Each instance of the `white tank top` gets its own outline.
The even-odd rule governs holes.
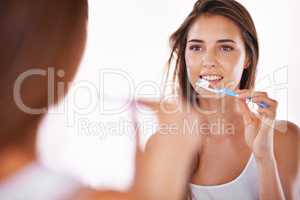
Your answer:
[[[252,153],[246,165],[246,166],[238,177],[231,181],[223,184],[210,186],[206,186],[200,185],[190,184],[192,200],[255,200],[259,199],[258,186],[258,173],[256,163]]]

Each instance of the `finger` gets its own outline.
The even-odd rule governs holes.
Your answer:
[[[237,93],[239,98],[244,99],[248,97],[261,96],[263,96],[268,97],[268,96],[267,92],[259,91],[255,91],[247,89],[242,89],[244,90],[237,90],[236,93]]]
[[[256,111],[259,113],[262,118],[275,119],[276,115],[276,112],[274,110],[268,109],[264,109],[260,108]]]
[[[240,95],[241,94],[246,93],[250,93],[253,91],[249,89],[236,89],[235,92]]]
[[[238,90],[235,92],[239,95],[237,97],[241,99],[246,99],[248,97],[253,95],[254,91],[248,89],[244,89],[242,90]]]
[[[268,103],[275,106],[277,102],[276,101],[269,98],[266,92],[253,91],[246,89],[242,89],[244,90],[236,90],[237,94],[239,95],[238,98],[241,99],[245,100],[249,100],[253,102],[258,104],[261,108],[267,108],[269,107]],[[256,98],[257,100],[255,102],[251,99]],[[255,97],[262,97],[260,99]],[[264,101],[262,100],[266,100],[266,102]]]
[[[252,97],[257,96],[263,96],[268,97],[268,93],[267,92],[259,91],[253,91],[252,96]]]
[[[267,104],[268,105],[268,109],[271,109],[276,110],[278,102],[277,104],[277,101],[274,100],[269,98],[270,97],[260,96],[254,96],[253,98],[252,96],[252,101],[255,103],[259,103],[263,102]]]

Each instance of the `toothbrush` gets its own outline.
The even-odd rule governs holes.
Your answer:
[[[232,90],[225,87],[223,88],[218,89],[214,89],[209,87],[210,84],[209,81],[202,79],[198,79],[195,86],[203,88],[211,92],[219,94],[225,94],[229,96],[236,97],[238,96],[238,94]],[[270,106],[264,102],[260,102],[256,104],[261,108],[267,108]],[[251,101],[251,97],[246,98],[250,101]]]

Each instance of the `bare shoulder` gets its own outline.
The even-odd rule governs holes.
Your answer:
[[[285,155],[287,156],[292,154],[294,156],[299,153],[300,139],[300,130],[298,126],[296,124],[289,121],[280,120],[276,120],[274,128],[275,128],[275,150],[278,154],[279,152],[287,154]]]
[[[148,140],[145,147],[145,152],[149,152],[153,150],[151,149],[154,149],[157,144],[159,140],[160,135],[159,132],[157,132],[151,136]]]
[[[275,121],[275,130],[274,143],[275,155],[280,176],[285,190],[289,190],[295,187],[299,184],[299,180],[296,179],[300,176],[300,131],[299,127],[295,124],[289,121]]]

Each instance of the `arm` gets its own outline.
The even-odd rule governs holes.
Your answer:
[[[285,199],[285,195],[284,194],[279,176],[279,175],[276,162],[274,157],[274,159],[266,160],[257,160],[258,171],[259,175],[259,189],[260,193],[259,195],[261,200],[266,199]]]
[[[274,149],[274,158],[268,161],[257,161],[260,177],[260,183],[261,199],[285,199],[283,198],[295,200],[300,199],[299,191],[300,185],[300,180],[299,182],[300,174],[300,131],[298,126],[290,122],[286,121],[276,121],[275,126]]]
[[[259,199],[263,200],[268,199],[285,199],[285,194],[284,194],[279,174],[275,157],[274,144],[275,132],[276,112],[278,104],[276,100],[270,98],[266,92],[254,91],[246,89],[238,91],[239,95],[239,105],[243,115],[245,140],[247,144],[252,151],[255,157],[258,169],[259,181]],[[259,107],[256,113],[249,109],[246,99],[251,98],[252,102],[257,103],[263,102],[267,104],[267,107]]]

